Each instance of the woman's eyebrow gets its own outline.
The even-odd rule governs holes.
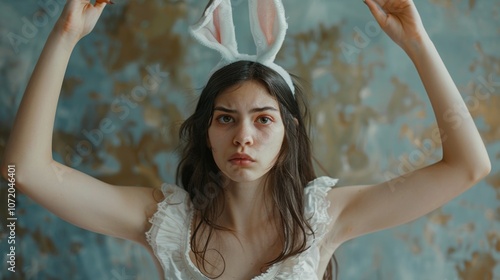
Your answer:
[[[264,107],[254,108],[249,111],[251,113],[267,111],[279,111],[275,108],[270,106],[266,106]]]
[[[230,109],[220,106],[216,106],[215,108],[214,106],[214,111],[221,111],[229,113],[237,113],[237,111],[235,110]]]
[[[271,106],[264,106],[266,107],[262,107],[252,108],[253,109],[249,110],[249,113],[253,113],[267,111],[278,111],[277,109]],[[221,106],[216,106],[214,109],[214,111],[221,111],[229,113],[237,113],[238,111],[233,109],[229,109]]]

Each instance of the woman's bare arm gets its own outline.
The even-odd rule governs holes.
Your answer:
[[[49,37],[33,72],[22,99],[6,148],[2,164],[2,175],[6,177],[7,165],[16,164],[16,185],[19,190],[58,216],[80,227],[96,232],[145,243],[144,233],[148,226],[147,218],[154,211],[156,202],[152,196],[153,189],[142,187],[123,187],[110,185],[54,161],[52,155],[52,137],[57,104],[64,76],[70,56],[77,42],[92,30],[108,1],[97,1],[93,5],[89,1],[69,0]]]
[[[487,175],[491,168],[489,159],[483,142],[471,116],[456,86],[423,26],[412,0],[366,0],[367,4],[384,31],[409,55],[417,70],[430,100],[441,135],[440,140],[443,150],[443,157],[439,162],[377,185],[345,187],[334,189],[328,195],[332,205],[329,210],[335,222],[331,233],[332,243],[339,244],[349,239],[371,232],[402,224],[420,217],[441,206],[471,187]]]

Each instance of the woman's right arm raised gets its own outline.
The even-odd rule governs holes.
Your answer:
[[[144,187],[123,187],[107,184],[53,160],[52,153],[52,138],[56,108],[65,72],[72,52],[77,42],[92,30],[106,5],[112,1],[97,0],[95,4],[81,0],[69,0],[49,37],[36,65],[23,97],[5,151],[1,167],[3,176],[7,178],[7,165],[16,164],[16,185],[19,190],[50,211],[69,222],[83,228],[99,233],[131,240],[146,245],[145,234],[149,224],[147,220],[156,209],[156,201],[153,196],[153,189]]]

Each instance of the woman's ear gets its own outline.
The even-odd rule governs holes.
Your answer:
[[[298,119],[294,117],[293,120],[294,118],[294,123],[298,128],[299,124]]]

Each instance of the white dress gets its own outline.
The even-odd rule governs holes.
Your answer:
[[[189,256],[190,249],[191,223],[194,210],[189,195],[185,190],[177,186],[164,184],[162,188],[165,198],[158,206],[158,210],[149,220],[152,226],[146,234],[147,239],[163,269],[165,279],[194,280],[208,280],[192,262]],[[312,217],[309,221],[315,233],[315,239],[312,235],[308,241],[309,248],[300,254],[273,265],[265,272],[253,278],[252,280],[282,279],[290,280],[318,279],[317,270],[320,259],[319,243],[325,235],[330,220],[327,210],[330,202],[325,198],[328,191],[337,183],[337,179],[333,179],[329,177],[320,177],[308,183],[304,190],[305,194],[305,218]]]

